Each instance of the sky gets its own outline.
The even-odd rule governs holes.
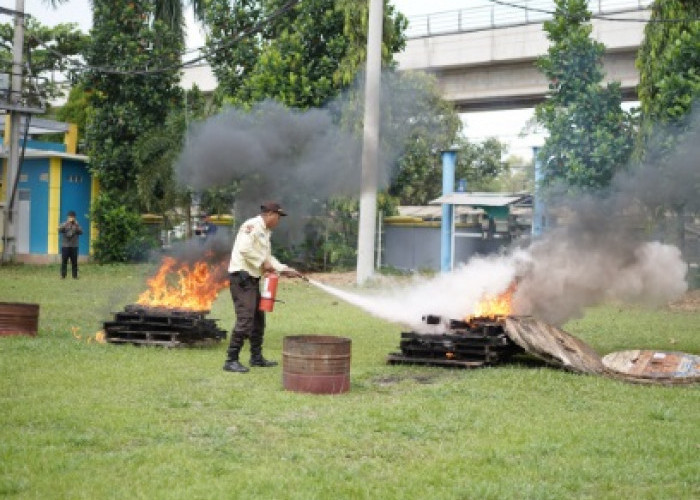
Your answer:
[[[519,109],[502,111],[470,113],[461,114],[464,125],[463,135],[473,141],[481,141],[489,137],[495,137],[509,145],[509,154],[521,157],[529,161],[532,155],[532,147],[543,143],[543,137],[538,134],[530,134],[525,137],[519,137],[527,121],[532,115],[532,109]],[[25,0],[25,11],[39,19],[42,23],[51,26],[59,23],[76,22],[80,29],[86,32],[91,28],[92,14],[89,0],[69,0],[55,9],[50,7],[47,0]],[[460,9],[489,4],[488,0],[393,0],[393,5],[401,12],[408,17]],[[191,9],[187,9],[188,48],[194,48],[204,46],[204,36],[201,29],[194,20]],[[15,9],[15,0],[0,0],[0,7]],[[2,21],[7,22],[7,16],[1,16]]]

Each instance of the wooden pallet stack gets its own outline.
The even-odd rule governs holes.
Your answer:
[[[400,343],[400,353],[390,353],[386,361],[391,364],[420,364],[471,367],[478,367],[503,362],[515,354],[523,352],[521,348],[511,341],[504,330],[504,323],[501,319],[475,318],[468,322],[455,320],[449,321],[449,328],[443,333],[432,333],[402,332]]]
[[[134,304],[126,306],[123,312],[114,313],[114,320],[104,322],[105,340],[110,343],[121,344],[149,345],[169,347],[192,346],[202,346],[217,343],[226,338],[226,332],[218,328],[215,320],[204,317],[210,311],[196,311],[181,309],[157,308]]]

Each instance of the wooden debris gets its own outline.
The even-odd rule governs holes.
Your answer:
[[[693,355],[680,352],[668,352],[648,350],[627,350],[629,351],[613,352],[603,357],[602,361],[609,376],[632,382],[645,383],[686,384],[700,382],[700,356]]]
[[[505,319],[505,331],[510,339],[529,353],[547,362],[576,372],[600,374],[604,372],[605,368],[599,355],[596,351],[584,342],[560,329],[529,316],[518,317],[510,316]]]

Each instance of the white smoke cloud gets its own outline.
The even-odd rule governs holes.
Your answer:
[[[610,299],[652,307],[662,305],[682,295],[687,289],[685,278],[688,268],[677,247],[656,242],[641,243],[631,254],[609,252],[575,247],[565,240],[549,237],[525,249],[517,249],[506,255],[487,257],[475,257],[454,271],[437,275],[431,278],[414,278],[408,284],[389,286],[370,292],[352,292],[314,283],[329,293],[380,318],[405,325],[419,332],[441,331],[442,325],[431,327],[421,320],[427,314],[441,316],[444,320],[462,319],[474,313],[479,302],[485,298],[500,295],[517,279],[518,286],[513,298],[513,314],[532,315],[551,324],[559,325],[583,314],[585,308]]]
[[[452,272],[441,274],[431,278],[419,277],[411,279],[409,283],[384,287],[371,293],[366,292],[360,293],[341,290],[317,283],[315,284],[331,294],[380,318],[408,326],[417,331],[427,331],[432,328],[422,322],[422,317],[428,314],[441,316],[446,319],[462,319],[474,312],[477,304],[485,296],[497,295],[507,288],[514,278],[516,271],[515,260],[508,256],[492,256],[488,257],[476,257]]]

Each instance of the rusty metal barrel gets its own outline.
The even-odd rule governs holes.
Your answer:
[[[283,368],[282,372],[284,389],[291,391],[319,394],[337,394],[347,392],[350,387],[351,342],[349,338],[319,335],[301,335],[297,336],[288,336],[283,339]]]
[[[28,335],[33,336],[37,335],[38,330],[39,304],[0,302],[0,336],[19,335]]]

